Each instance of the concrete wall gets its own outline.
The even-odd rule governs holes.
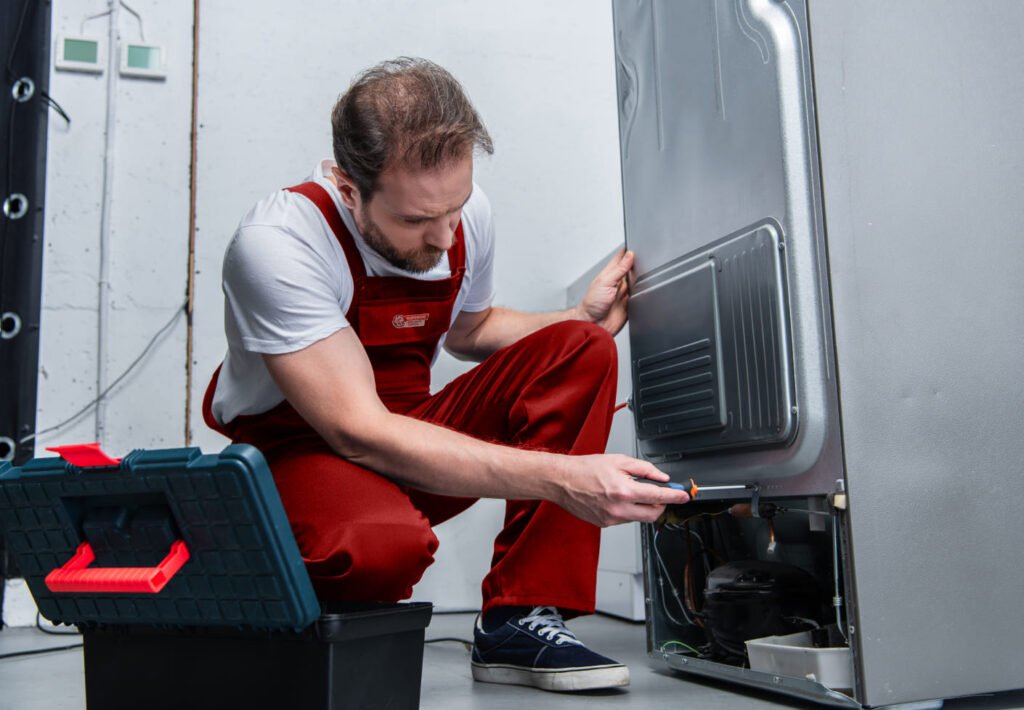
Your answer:
[[[199,415],[202,391],[224,352],[220,267],[223,250],[240,216],[262,195],[303,179],[318,160],[330,156],[329,109],[356,72],[378,61],[400,55],[424,56],[440,63],[461,79],[493,135],[497,154],[477,162],[476,179],[490,195],[498,225],[497,282],[499,304],[530,310],[562,307],[566,286],[623,240],[610,4],[589,1],[496,3],[313,0],[290,6],[267,0],[200,3],[196,235],[196,273],[191,442],[217,451],[226,441],[206,429]],[[187,274],[193,4],[136,0],[130,5],[142,14],[147,40],[167,46],[167,80],[117,80],[110,223],[110,342],[100,363],[97,356],[98,248],[102,205],[107,77],[53,71],[51,93],[74,119],[69,130],[55,117],[50,123],[44,311],[39,384],[39,428],[51,427],[96,397],[97,367],[107,367],[108,382],[124,370],[184,300]],[[185,323],[180,319],[131,376],[110,395],[102,444],[115,456],[137,449],[185,444]],[[479,584],[491,554],[489,539],[500,523],[502,504],[488,500],[438,530],[442,545],[438,560],[416,592],[445,608],[475,608],[479,603]],[[84,18],[108,9],[105,1],[54,0],[53,32],[79,33]],[[91,414],[41,440],[42,445],[94,440],[97,424]],[[434,386],[439,387],[467,367],[444,355],[435,369]],[[139,40],[136,19],[121,10],[118,27],[126,39]],[[107,17],[86,22],[84,32],[106,38]]]
[[[192,17],[190,4],[137,0],[131,4],[143,16],[146,41],[165,45],[168,60],[166,81],[116,77],[114,84],[114,128],[107,157],[106,126],[109,68],[99,75],[52,70],[50,92],[72,118],[70,127],[55,114],[49,122],[43,300],[37,430],[44,430],[68,418],[97,396],[97,369],[106,368],[108,384],[129,367],[153,336],[185,302],[187,277],[192,69]],[[184,440],[185,324],[181,317],[150,354],[107,398],[103,445],[118,456],[133,448],[180,446]],[[107,9],[106,1],[54,0],[52,20],[54,43],[61,32],[92,35],[107,44],[110,17],[83,20]],[[100,232],[105,202],[109,217],[109,333],[101,358],[98,338]],[[96,417],[90,412],[58,431],[39,437],[37,455],[49,444],[96,441]],[[139,24],[128,12],[120,11],[117,23],[124,41],[140,42]],[[104,165],[111,167],[111,198],[104,200]]]

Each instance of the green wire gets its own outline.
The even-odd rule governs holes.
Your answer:
[[[683,642],[675,640],[670,641],[665,641],[660,648],[660,652],[664,652],[668,646],[675,645],[681,646],[688,650],[694,654],[700,656],[701,652],[692,646]]]

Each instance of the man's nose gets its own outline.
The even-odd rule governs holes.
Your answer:
[[[458,225],[460,215],[457,214],[453,219],[444,219],[430,225],[425,236],[425,241],[428,245],[446,251],[451,248],[454,242],[455,231]]]

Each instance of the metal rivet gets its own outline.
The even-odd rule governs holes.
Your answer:
[[[10,437],[0,436],[0,461],[12,461],[16,451],[16,442],[12,439]]]
[[[22,321],[19,315],[13,312],[5,312],[0,318],[0,339],[6,340],[14,338],[19,334],[22,327]]]
[[[21,77],[12,84],[11,93],[13,98],[20,103],[24,103],[30,100],[33,96],[35,92],[35,85],[33,80],[28,77]]]
[[[29,200],[23,193],[12,193],[4,200],[3,207],[3,212],[6,217],[12,220],[16,220],[23,217],[27,214],[29,206]]]
[[[772,679],[773,683],[777,684],[781,683],[781,677],[776,675]]]

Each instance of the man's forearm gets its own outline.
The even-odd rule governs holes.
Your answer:
[[[541,313],[530,313],[499,307],[495,307],[490,310],[486,318],[464,338],[464,345],[460,354],[464,355],[472,359],[482,359],[499,350],[549,325],[568,320],[580,320],[580,314],[577,308]]]
[[[357,430],[331,432],[327,439],[332,448],[349,461],[377,472],[397,482],[420,490],[443,495],[471,497],[556,500],[563,486],[565,455],[526,450],[485,442],[443,427],[389,412],[379,412],[365,420]]]

